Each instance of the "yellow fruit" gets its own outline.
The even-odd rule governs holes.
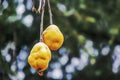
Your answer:
[[[52,30],[50,29],[55,30],[59,30],[59,28],[57,26],[52,24],[53,25],[49,25],[45,30]]]
[[[48,68],[49,61],[51,60],[51,52],[47,46],[47,45],[42,42],[39,42],[35,44],[32,49],[29,56],[28,57],[28,62],[30,65],[32,67],[36,70],[44,71],[45,70]]]
[[[62,45],[64,40],[64,37],[62,33],[59,28],[55,25],[51,25],[47,27],[43,32],[43,41],[51,50],[55,50],[59,49]]]

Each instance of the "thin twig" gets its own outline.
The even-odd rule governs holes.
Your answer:
[[[40,29],[40,41],[42,41],[42,38],[43,26],[44,14],[45,1],[46,0],[41,0],[42,2],[42,12],[41,16]]]
[[[40,29],[40,41],[42,41],[42,37],[43,27],[43,22],[44,14],[44,10],[42,10],[41,18]]]
[[[40,14],[42,4],[42,0],[39,1],[38,13]]]
[[[33,0],[33,5],[32,10],[39,14],[40,14],[40,11],[42,11],[41,15],[40,28],[40,41],[42,41],[42,36],[43,28],[43,24],[44,20],[43,22],[44,16],[44,10],[45,4],[45,0],[39,0],[39,5],[38,9],[35,8],[35,4],[36,2],[35,1],[37,0]]]
[[[31,0],[33,1],[32,11],[38,13],[37,9],[35,7],[35,0]]]
[[[53,24],[52,13],[51,9],[50,2],[51,1],[47,0],[49,12],[50,22],[50,24]]]

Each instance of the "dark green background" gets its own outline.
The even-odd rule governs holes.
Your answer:
[[[54,66],[54,62],[55,63],[61,64],[60,63],[59,59],[64,55],[68,55],[68,60],[66,64],[65,65],[61,65],[60,70],[61,68],[62,72],[63,77],[59,79],[62,80],[69,80],[67,76],[70,78],[68,75],[71,75],[71,80],[120,80],[120,62],[119,58],[120,52],[120,0],[50,0],[51,2],[52,11],[53,15],[53,21],[60,29],[64,35],[65,38],[64,43],[60,49],[56,51],[52,51],[52,59],[50,63],[50,65]],[[17,61],[17,57],[24,46],[27,46],[27,51],[26,49],[28,56],[32,47],[35,43],[39,41],[39,33],[40,15],[36,14],[29,9],[26,8],[26,7],[21,19],[19,19],[15,16],[19,15],[16,12],[17,6],[20,4],[14,1],[16,0],[5,0],[3,1],[7,1],[8,4],[7,8],[4,8],[3,4],[0,4],[0,50],[1,50],[5,49],[6,45],[10,42],[15,42],[16,44],[16,50],[14,54],[13,55],[13,50],[7,52],[11,55],[12,59],[10,62],[7,62],[3,56],[1,54],[2,52],[0,51],[0,80],[8,80],[10,79],[9,74],[16,76],[19,70],[17,69],[13,72],[10,68],[13,62]],[[40,77],[37,73],[33,74],[30,71],[30,67],[28,63],[26,63],[25,67],[23,69],[24,74],[25,72],[25,76],[24,80],[56,80],[55,78],[47,76],[48,72],[50,72],[54,70],[53,68],[49,66],[49,67],[45,72],[43,77]],[[88,56],[87,64],[85,65],[83,69],[79,70],[75,68],[73,72],[69,73],[66,72],[66,67],[71,64],[71,60],[76,59],[81,59],[81,58],[82,53]],[[31,26],[27,27],[27,26],[23,24],[22,19],[28,15],[34,16],[33,17],[33,22]],[[49,15],[47,6],[46,4],[45,10],[44,25],[44,30],[49,24]],[[63,12],[58,9],[57,4],[61,5],[62,4],[65,8],[66,6],[66,11]],[[28,0],[24,0],[22,4],[27,5]],[[115,62],[118,67],[114,68],[113,66]],[[108,50],[104,56],[104,54],[103,49],[104,51]],[[99,54],[95,55],[94,56],[95,51]],[[113,70],[117,69],[116,72]],[[21,0],[17,0],[15,1],[19,1]],[[25,61],[27,62],[27,59]],[[61,51],[64,50],[66,51]]]

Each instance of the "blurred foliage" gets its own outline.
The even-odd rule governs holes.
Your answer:
[[[112,70],[113,66],[112,65],[114,61],[113,61],[112,57],[114,50],[117,45],[120,45],[120,17],[119,19],[120,13],[120,0],[51,0],[51,4],[53,16],[53,20],[54,24],[58,25],[62,32],[63,32],[65,39],[64,43],[62,47],[66,49],[67,50],[66,54],[67,54],[69,58],[68,63],[62,66],[63,76],[62,80],[70,80],[66,78],[67,74],[68,74],[65,70],[66,66],[70,64],[71,61],[73,57],[80,58],[82,54],[86,54],[89,56],[88,60],[88,64],[81,70],[77,70],[76,69],[74,73],[70,73],[72,74],[72,76],[71,80],[119,80],[120,79],[119,74],[120,76],[120,72],[114,73]],[[13,55],[14,60],[10,62],[6,62],[4,57],[0,54],[0,80],[8,80],[9,76],[9,74],[13,74],[16,75],[16,72],[11,71],[10,67],[13,62],[17,60],[17,55],[19,55],[20,51],[23,47],[23,46],[27,46],[28,48],[28,54],[34,44],[39,41],[39,33],[40,15],[38,15],[26,8],[27,2],[30,0],[23,0],[23,4],[25,5],[25,12],[21,15],[20,19],[19,16],[16,11],[17,7],[20,4],[14,0],[4,0],[3,2],[0,6],[0,50],[3,50],[8,43],[14,41],[15,43],[15,54],[11,55],[12,57]],[[31,67],[27,64],[23,70],[24,70],[26,77],[25,75],[25,80],[53,80],[52,78],[48,78],[46,73],[53,70],[50,66],[48,69],[44,74],[46,74],[42,77],[38,76],[38,74],[32,74],[29,69]],[[58,59],[62,56],[60,52],[60,50],[56,51],[52,51],[53,55],[50,64],[51,65],[59,61]],[[25,16],[32,15],[33,19],[32,25],[28,27],[22,23],[22,21]],[[46,6],[45,11],[44,24],[44,30],[49,24],[49,17],[47,5]],[[108,45],[110,49],[107,55],[102,55],[102,49]],[[98,56],[96,56],[92,55],[96,52],[90,52],[91,48],[96,49],[97,49],[98,53]],[[91,41],[93,42],[92,47],[86,47],[87,41]],[[7,1],[8,5],[7,7],[3,6],[6,5],[4,1]],[[82,50],[83,52],[80,51]]]

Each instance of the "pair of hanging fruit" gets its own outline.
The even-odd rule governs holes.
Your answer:
[[[41,76],[43,72],[43,71],[47,69],[50,61],[51,59],[51,51],[49,50],[55,50],[59,49],[62,45],[64,40],[64,37],[62,33],[59,28],[55,25],[51,25],[47,27],[43,32],[42,37],[42,41],[39,42],[34,45],[32,49],[28,58],[28,62],[30,65],[32,67],[40,73]]]

